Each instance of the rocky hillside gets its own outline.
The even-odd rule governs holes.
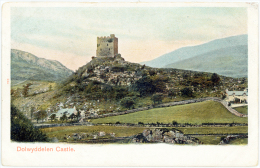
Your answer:
[[[167,103],[173,101],[178,101],[182,100],[206,97],[222,97],[223,93],[225,89],[232,90],[244,90],[247,86],[247,78],[236,79],[205,72],[200,72],[168,68],[154,68],[147,66],[126,61],[119,54],[114,57],[109,57],[99,58],[95,57],[88,63],[81,67],[58,86],[45,92],[31,94],[30,90],[34,85],[30,86],[26,99],[24,99],[24,87],[14,89],[11,93],[13,103],[23,112],[23,107],[28,107],[33,106],[48,110],[48,114],[53,112],[57,112],[61,105],[65,108],[74,108],[74,106],[79,110],[88,112],[86,115],[90,117],[94,117],[109,113],[119,112],[128,110],[132,108],[138,108],[147,107],[160,102]]]
[[[55,81],[59,81],[63,80],[69,76],[73,73],[73,71],[67,68],[59,62],[54,60],[50,60],[42,58],[40,58],[30,53],[14,49],[12,49],[11,52],[11,79],[14,80],[22,80],[20,81],[29,80],[34,80]]]

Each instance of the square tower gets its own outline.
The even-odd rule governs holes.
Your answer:
[[[96,56],[99,57],[112,57],[117,54],[118,54],[118,38],[116,38],[114,34],[110,34],[110,35],[111,36],[97,37],[97,45]]]

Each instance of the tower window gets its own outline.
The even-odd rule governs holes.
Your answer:
[[[109,49],[110,51],[110,48]]]
[[[108,44],[107,45],[108,47]]]

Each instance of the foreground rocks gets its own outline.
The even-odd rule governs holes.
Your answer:
[[[145,129],[142,134],[135,135],[133,139],[132,140],[133,143],[162,143],[181,144],[200,144],[199,140],[196,138],[189,136],[184,135],[183,133],[177,130],[173,129],[169,130],[170,129]]]

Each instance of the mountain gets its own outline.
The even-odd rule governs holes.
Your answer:
[[[243,45],[247,46],[248,40],[248,36],[246,35],[237,35],[239,36],[235,36],[219,39],[214,40],[207,43],[195,46],[184,47],[171,52],[163,55],[153,60],[140,63],[143,64],[153,67],[161,68],[166,66],[169,67],[168,65],[171,64],[187,59],[201,55],[212,52],[216,50],[219,50],[231,47],[234,47]]]
[[[248,46],[246,45],[238,45],[238,46],[223,48],[216,50],[200,55],[181,61],[170,64],[165,66],[165,68],[173,68],[189,70],[201,71],[208,72],[214,72],[221,75],[232,77],[247,77],[248,71]]]
[[[38,58],[38,57],[30,53],[14,49],[11,49],[11,79],[14,80],[36,80],[55,81],[59,81],[63,80],[69,76],[73,73],[73,71],[67,68],[59,62],[55,60],[50,60],[42,58]]]

